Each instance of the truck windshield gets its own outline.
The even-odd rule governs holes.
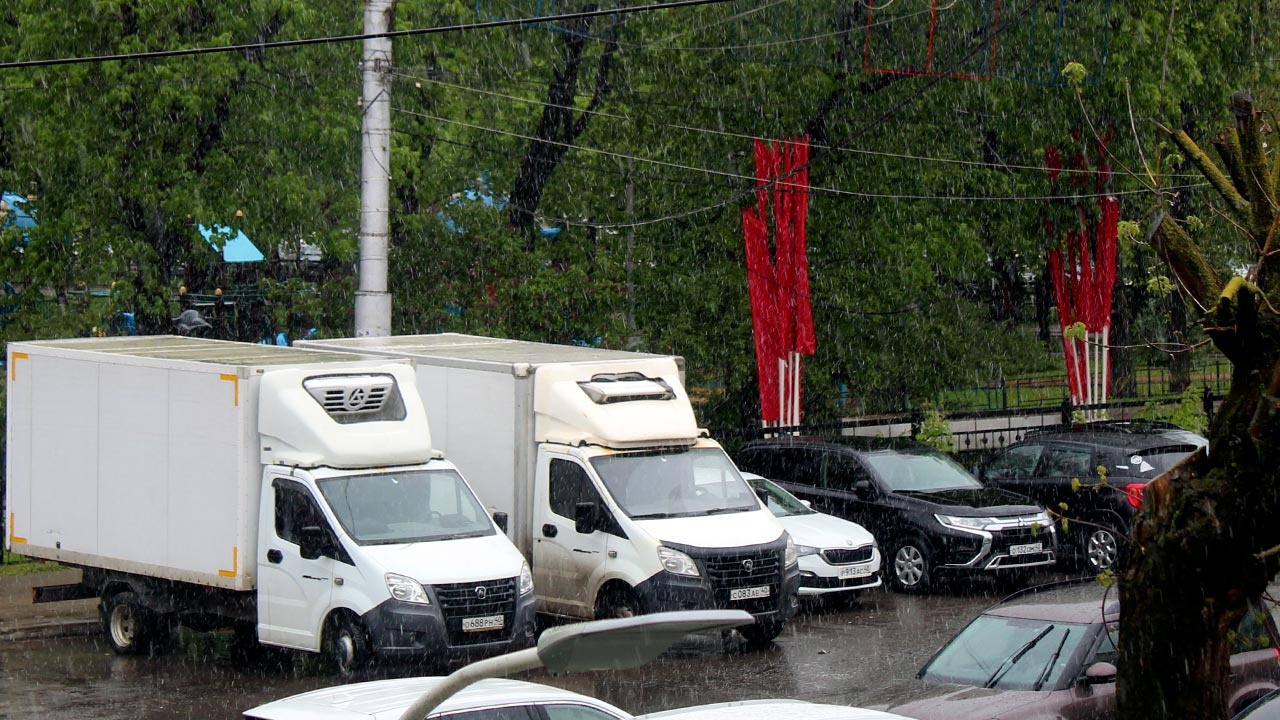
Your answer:
[[[360,545],[392,544],[431,541],[490,535],[495,532],[485,510],[456,471],[449,469],[344,476],[318,480],[320,492],[347,534]]]
[[[699,516],[730,512],[742,512],[760,509],[759,500],[721,449],[715,448],[676,449],[618,454],[592,458],[591,463],[610,493],[623,511],[633,519],[646,519]]]

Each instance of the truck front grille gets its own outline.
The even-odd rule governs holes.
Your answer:
[[[739,554],[716,555],[701,558],[709,582],[714,593],[717,605],[722,608],[739,609],[754,613],[775,611],[779,606],[779,594],[781,590],[781,568],[782,552],[778,549]],[[767,587],[769,591],[765,597],[731,600],[732,590]]]
[[[510,637],[512,632],[517,598],[515,577],[497,580],[437,585],[433,586],[445,623],[450,646],[459,646],[502,641]],[[463,619],[481,617],[503,616],[503,624],[501,629],[468,631],[463,629]]]

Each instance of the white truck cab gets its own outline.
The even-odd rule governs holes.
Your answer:
[[[413,359],[436,443],[459,467],[490,510],[509,515],[511,536],[533,567],[538,611],[563,617],[590,618],[673,610],[723,608],[747,610],[758,622],[743,631],[750,639],[771,640],[794,611],[799,577],[794,551],[783,527],[764,507],[720,446],[698,427],[681,379],[681,360],[675,357],[450,334],[308,341],[302,347]]]

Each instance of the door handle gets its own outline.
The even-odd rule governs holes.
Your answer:
[[[547,523],[542,526],[542,534],[546,537],[553,538],[557,536],[558,532],[557,528],[554,524]]]
[[[267,552],[267,560],[272,563],[277,564],[282,562],[283,558],[283,553],[278,549],[272,549]]]

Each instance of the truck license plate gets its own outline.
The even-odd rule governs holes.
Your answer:
[[[839,573],[839,578],[854,578],[865,577],[871,575],[872,571],[869,564],[864,564],[860,565],[855,565],[842,568]]]
[[[1012,545],[1010,548],[1010,556],[1016,556],[1039,553],[1043,551],[1043,543],[1032,543],[1030,544]]]
[[[741,600],[770,597],[770,590],[769,586],[758,586],[758,587],[731,589],[729,599],[731,600]]]
[[[483,616],[479,617],[463,618],[462,623],[462,629],[466,632],[471,632],[502,629],[504,625],[504,619],[502,615],[496,615],[492,616]]]

